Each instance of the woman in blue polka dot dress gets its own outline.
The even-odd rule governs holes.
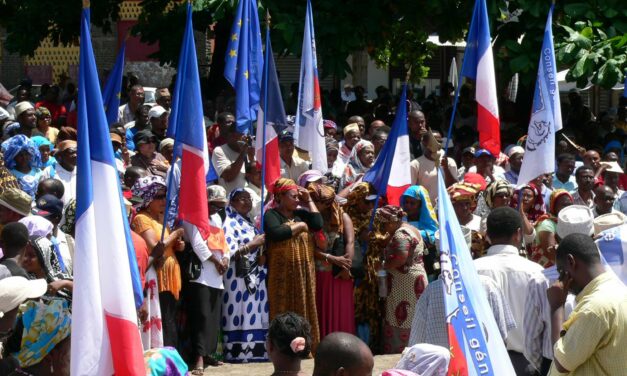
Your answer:
[[[231,257],[229,268],[224,277],[224,290],[222,312],[222,323],[224,359],[228,362],[237,363],[258,362],[267,361],[268,357],[265,347],[265,338],[269,323],[269,310],[266,283],[267,269],[263,262],[262,247],[265,241],[264,235],[260,235],[248,217],[252,207],[252,202],[250,194],[242,188],[231,191],[229,205],[226,209],[226,217],[224,221],[223,228]]]

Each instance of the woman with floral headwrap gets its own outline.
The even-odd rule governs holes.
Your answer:
[[[354,252],[354,231],[351,219],[342,209],[336,201],[335,189],[321,184],[310,184],[308,190],[322,217],[324,225],[321,231],[315,235],[317,239],[315,253],[316,275],[316,305],[319,319],[320,337],[324,338],[327,334],[338,331],[355,334],[355,322],[353,298],[353,279],[350,271]]]
[[[406,213],[400,208],[389,204],[376,210],[375,219],[375,224],[383,232],[387,234],[386,246],[383,252],[383,267],[387,273],[387,289],[388,293],[385,302],[385,313],[383,335],[383,352],[387,354],[402,352],[406,346],[409,338],[415,307],[417,302],[428,283],[427,276],[423,262],[424,243],[419,231],[413,226],[402,221]]]
[[[38,184],[42,176],[41,163],[41,158],[39,150],[31,139],[23,135],[16,135],[2,143],[2,152],[3,152],[6,166],[17,179],[21,188],[34,199]]]
[[[268,357],[265,347],[265,338],[269,321],[269,313],[266,280],[268,271],[263,259],[263,247],[266,237],[258,231],[248,216],[253,206],[251,196],[248,191],[243,188],[239,188],[232,191],[229,196],[229,206],[225,208],[226,215],[223,225],[223,229],[230,252],[230,265],[224,277],[224,295],[222,309],[222,321],[223,349],[225,360],[229,362],[238,363],[267,361]]]
[[[549,208],[549,212],[539,217],[535,227],[537,235],[534,241],[531,253],[530,259],[538,263],[546,268],[555,264],[555,251],[557,243],[556,235],[557,227],[557,218],[561,210],[573,204],[574,200],[572,196],[568,191],[562,189],[558,189],[553,191],[550,197]]]
[[[543,215],[545,214],[544,202],[542,193],[535,184],[529,184],[523,186],[514,193],[510,205],[514,208],[520,208],[528,220],[533,224]]]
[[[292,179],[280,178],[274,184],[272,190],[276,207],[268,210],[264,215],[264,230],[266,235],[268,267],[268,300],[270,308],[270,320],[282,313],[290,311],[300,314],[311,323],[312,344],[314,349],[319,341],[319,334],[316,305],[315,288],[314,242],[311,234],[321,229],[323,225],[322,219],[307,190],[298,186]],[[299,204],[309,210],[298,209]]]
[[[361,140],[352,148],[349,160],[342,177],[340,186],[343,188],[349,186],[362,177],[372,166],[375,160],[374,146],[369,140]]]
[[[165,346],[177,346],[176,320],[176,309],[182,282],[180,268],[174,252],[183,250],[185,245],[181,238],[184,230],[178,229],[170,233],[169,229],[165,228],[163,245],[159,244],[163,228],[162,224],[165,210],[166,190],[165,181],[159,176],[148,176],[138,180],[132,188],[133,194],[141,198],[143,202],[137,206],[138,211],[131,224],[132,229],[144,239],[148,247],[149,253],[155,257],[155,265],[157,276],[163,328],[163,341]],[[164,248],[163,255],[152,254],[156,246],[157,250]]]
[[[59,129],[51,126],[52,121],[52,117],[50,111],[45,107],[41,106],[36,109],[37,124],[37,128],[32,131],[32,136],[40,136],[44,137],[54,144],[56,142],[59,131]]]
[[[509,206],[513,192],[513,187],[505,180],[497,179],[489,184],[483,194],[483,198],[485,201],[486,210],[482,216],[479,233],[485,234],[487,229],[487,218],[492,209],[500,207]]]

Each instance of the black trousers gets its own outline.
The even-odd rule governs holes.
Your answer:
[[[161,311],[163,336],[164,346],[170,346],[176,348],[178,344],[178,340],[176,318],[178,302],[172,293],[167,291],[159,293],[159,299]]]
[[[509,356],[517,376],[525,376],[529,375],[530,364],[523,354],[512,350],[508,350]]]
[[[198,283],[188,283],[186,296],[187,302],[187,313],[190,330],[190,336],[192,351],[194,358],[198,356],[209,356],[217,351],[218,338],[220,327],[222,294],[224,290],[209,287]]]

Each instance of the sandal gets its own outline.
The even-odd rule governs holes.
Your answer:
[[[224,365],[224,363],[223,362],[218,360],[211,356],[208,356],[205,360],[205,364],[209,366],[216,367]]]
[[[197,367],[191,371],[191,375],[196,376],[202,376],[204,375],[204,371],[203,367]]]

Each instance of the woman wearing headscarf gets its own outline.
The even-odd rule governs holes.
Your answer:
[[[16,135],[2,143],[2,151],[4,155],[6,166],[17,179],[21,188],[34,199],[38,184],[42,176],[41,163],[41,158],[39,150],[31,139],[23,135]]]
[[[45,107],[41,106],[36,109],[37,124],[37,128],[32,131],[32,136],[41,136],[47,138],[52,144],[56,143],[58,132],[59,134],[59,129],[51,126],[52,122],[52,117],[50,111]]]
[[[315,296],[315,285],[314,243],[311,233],[318,231],[323,227],[323,221],[307,190],[299,186],[291,179],[281,178],[276,181],[272,190],[276,207],[268,210],[264,215],[264,228],[267,244],[268,272],[268,299],[270,310],[270,320],[282,313],[290,311],[300,314],[310,322],[312,327],[312,343],[314,349],[320,341]],[[299,204],[309,210],[298,209]]]
[[[164,249],[162,257],[156,257],[155,266],[157,274],[157,280],[163,327],[163,341],[165,346],[177,346],[176,313],[181,287],[181,275],[180,268],[174,251],[183,251],[184,243],[181,239],[183,229],[177,229],[171,233],[167,227],[164,232]],[[163,217],[165,209],[166,191],[165,181],[160,176],[148,176],[138,180],[132,188],[133,194],[141,198],[142,202],[138,206],[137,214],[131,224],[132,229],[144,239],[148,247],[148,253],[154,256],[153,251],[158,244],[163,230]]]
[[[549,212],[541,216],[537,220],[535,228],[537,235],[534,241],[530,259],[546,268],[555,264],[555,250],[558,242],[556,236],[558,216],[560,211],[566,207],[573,205],[574,201],[573,197],[568,191],[561,189],[557,189],[550,195]]]
[[[51,296],[57,296],[62,297],[70,301],[73,287],[72,277],[64,271],[63,262],[55,252],[52,242],[44,236],[40,235],[34,235],[30,237],[29,243],[25,249],[21,260],[22,266],[33,279],[44,278],[48,283],[48,290],[47,294]]]
[[[374,228],[370,233],[369,228],[370,220],[374,204],[374,191],[369,183],[362,182],[355,185],[348,195],[347,202],[344,206],[346,212],[352,220],[355,234],[355,255],[352,268],[353,276],[358,282],[355,287],[354,299],[355,305],[355,317],[357,334],[363,341],[369,345],[373,352],[380,352],[380,318],[381,310],[377,286],[377,268],[380,263],[381,237]]]
[[[543,196],[535,184],[529,184],[523,186],[516,191],[512,197],[510,204],[513,208],[519,208],[522,206],[522,211],[528,220],[533,224],[543,215],[545,214],[544,201]]]
[[[487,218],[492,209],[500,207],[509,206],[513,192],[512,186],[505,180],[499,179],[489,183],[483,195],[485,202],[486,209],[482,217],[479,232],[484,235],[485,235],[487,228]]]
[[[51,166],[55,165],[57,161],[55,157],[51,156],[51,154],[54,149],[54,144],[44,137],[42,136],[34,136],[30,138],[35,144],[40,151],[41,161],[41,168],[44,169]],[[55,177],[52,173],[50,177]],[[52,167],[51,170],[54,170],[54,167]]]
[[[354,252],[354,231],[351,219],[342,209],[336,201],[333,188],[320,184],[310,184],[308,190],[321,215],[324,223],[321,231],[315,234],[316,240],[315,258],[316,268],[316,302],[320,331],[320,337],[324,338],[327,334],[338,331],[350,333],[355,333],[353,294],[353,279],[350,271]]]
[[[471,230],[471,253],[473,258],[477,258],[482,256],[486,248],[484,236],[480,233],[481,217],[473,213],[477,206],[477,199],[481,189],[481,185],[467,182],[463,182],[454,184],[447,189],[455,212],[460,225]]]
[[[374,155],[374,145],[369,141],[365,140],[361,140],[352,148],[349,160],[341,180],[341,189],[349,186],[362,177],[372,166],[375,160]]]
[[[267,361],[268,357],[265,347],[265,338],[267,331],[269,309],[266,283],[267,269],[263,259],[263,247],[266,237],[258,231],[248,216],[252,209],[252,200],[250,194],[243,188],[239,188],[232,191],[229,197],[229,206],[225,209],[226,213],[223,228],[230,254],[231,261],[228,269],[224,277],[224,293],[222,309],[222,326],[224,359],[229,362],[236,363],[256,362]]]
[[[427,247],[435,244],[435,232],[438,231],[438,224],[436,214],[426,189],[423,186],[415,185],[409,187],[403,194],[400,199],[401,206],[407,215],[407,222],[418,229]]]
[[[383,232],[387,233],[387,239],[383,254],[382,268],[387,272],[387,295],[385,299],[385,313],[383,334],[383,352],[388,354],[393,353],[401,353],[406,346],[409,337],[416,304],[418,300],[428,283],[426,272],[423,263],[424,243],[418,229],[403,221],[405,214],[401,208],[389,204],[376,210],[375,219],[375,224]]]

